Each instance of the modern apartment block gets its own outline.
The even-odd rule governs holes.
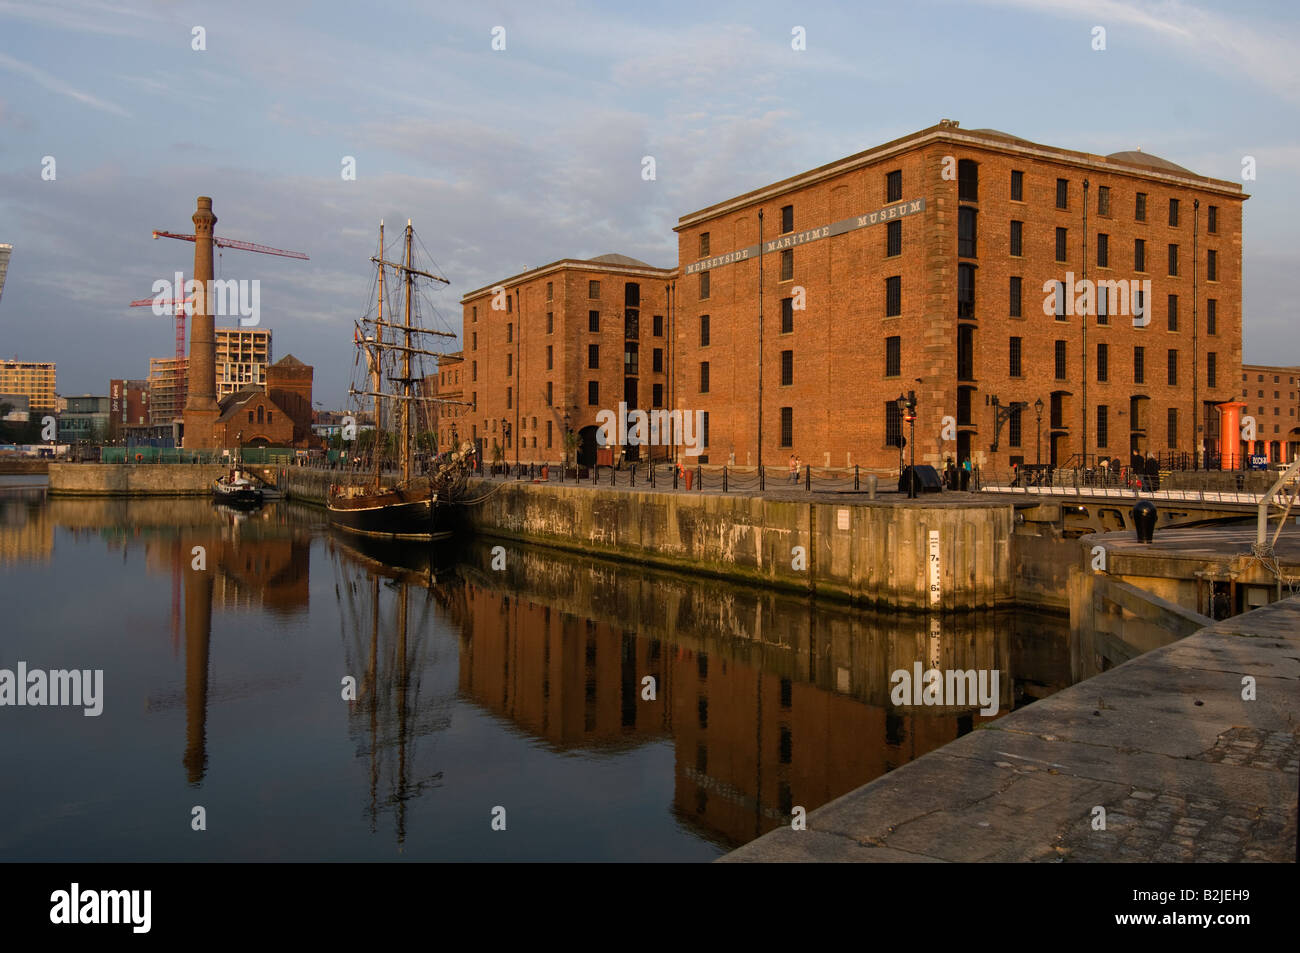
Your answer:
[[[38,362],[0,359],[0,393],[22,395],[29,397],[30,414],[37,415],[57,412],[56,387],[56,362]]]
[[[250,387],[266,388],[266,369],[272,361],[271,331],[267,329],[236,328],[215,328],[216,354],[215,362],[218,400]]]
[[[685,215],[677,225],[680,268],[674,313],[678,365],[671,406],[708,413],[707,462],[759,463],[782,467],[792,453],[815,465],[898,469],[909,434],[896,398],[916,392],[915,461],[941,465],[947,457],[1007,470],[1013,463],[1073,463],[1134,454],[1218,457],[1219,404],[1237,396],[1242,354],[1241,237],[1243,192],[1239,183],[1210,179],[1142,151],[1097,155],[1034,143],[996,130],[966,130],[947,119],[933,127]]]
[[[1256,439],[1244,447],[1247,453],[1266,456],[1270,463],[1292,463],[1300,454],[1300,366],[1242,365],[1240,400],[1247,405],[1242,412],[1244,416],[1251,416],[1255,419]]]
[[[168,425],[183,416],[188,390],[188,358],[151,358],[149,375],[150,397],[150,425]]]
[[[564,457],[566,427],[578,435],[577,459],[584,464],[612,461],[614,453],[625,451],[627,460],[666,456],[667,446],[597,447],[598,415],[603,409],[618,415],[621,403],[628,410],[667,409],[669,373],[668,284],[675,271],[611,253],[588,260],[562,259],[468,293],[463,298],[463,362],[460,384],[463,396],[473,407],[459,425],[460,439],[475,440],[488,464],[499,456],[507,463],[557,461]]]

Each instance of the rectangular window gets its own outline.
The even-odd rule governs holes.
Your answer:
[[[472,332],[472,350],[477,350],[477,332]]]
[[[1065,380],[1067,371],[1066,350],[1066,341],[1062,340],[1055,340],[1055,380]]]
[[[782,407],[780,410],[780,446],[785,449],[793,446],[793,424],[792,420],[793,410],[791,407]]]
[[[588,369],[599,369],[599,344],[590,344],[588,347]]]
[[[626,342],[624,348],[624,375],[628,377],[635,377],[639,375],[639,344],[632,342]]]
[[[507,344],[513,342],[513,324],[507,324],[507,339],[506,337]],[[507,301],[512,300],[508,298]]]
[[[1009,315],[1013,317],[1022,317],[1022,278],[1018,276],[1011,276],[1009,279]]]
[[[959,257],[977,258],[977,211],[973,208],[963,205],[959,208],[958,231],[958,253]]]
[[[507,409],[513,408],[512,397],[513,388],[508,386],[506,390],[506,395],[507,399],[506,404]]]
[[[789,386],[793,384],[793,350],[783,350],[781,353],[781,384],[784,386]]]
[[[1207,232],[1210,234],[1217,234],[1217,206],[1209,205],[1207,211]]]
[[[1056,262],[1067,262],[1068,246],[1068,229],[1061,227],[1055,229],[1056,239],[1055,250]]]
[[[600,281],[596,280],[589,280],[589,298],[596,299],[600,298]]]
[[[968,159],[959,160],[958,169],[959,201],[978,202],[978,163]]]
[[[703,258],[708,256],[710,252],[710,232],[702,232],[699,237],[699,252],[698,257]]]
[[[1133,293],[1133,300],[1132,307],[1133,315],[1143,319],[1143,324],[1140,326],[1145,326],[1147,313],[1146,314],[1147,303],[1145,297],[1145,291],[1138,290]]]
[[[588,404],[591,406],[599,406],[599,382],[593,380],[588,382]]]
[[[887,174],[886,181],[887,202],[896,202],[902,200],[902,174],[901,170],[895,170]]]
[[[781,251],[780,264],[780,281],[793,280],[793,249],[784,249]]]
[[[1178,244],[1168,244],[1168,274],[1171,276],[1178,276]]]
[[[792,232],[794,230],[793,205],[786,205],[781,208],[781,234]]]
[[[664,330],[664,315],[653,315],[653,327],[652,332],[654,336],[658,337],[663,336]]]
[[[477,361],[473,361],[471,369],[472,371],[472,382],[477,382]]]
[[[1135,239],[1134,244],[1134,270],[1140,272],[1146,272],[1145,255],[1145,241],[1142,239]]]
[[[959,324],[957,331],[957,380],[962,381],[974,381],[974,326],[967,324]]]
[[[1097,325],[1109,325],[1109,302],[1108,293],[1110,289],[1100,282],[1096,286],[1096,301]]]
[[[1010,256],[1021,257],[1023,254],[1023,221],[1013,220],[1010,223]]]
[[[546,348],[546,369],[549,370],[553,369],[553,346],[549,345]]]
[[[891,377],[901,376],[901,337],[897,336],[886,337],[886,358],[885,377]]]
[[[1169,349],[1167,358],[1168,370],[1168,384],[1171,386],[1176,386],[1178,382],[1178,351],[1175,349]]]
[[[1167,309],[1168,331],[1178,331],[1178,296],[1171,294],[1167,296]]]
[[[1207,281],[1218,281],[1217,268],[1217,251],[1212,249],[1207,252]]]
[[[902,222],[898,220],[887,222],[886,237],[886,257],[892,257],[901,254],[901,234]]]
[[[710,342],[710,315],[701,315],[699,325],[700,329],[699,334],[700,346],[703,347],[709,346]]]
[[[710,272],[706,270],[699,273],[699,296],[700,300],[707,300],[710,296]]]
[[[549,449],[553,447],[553,421],[548,419],[547,422],[546,448]]]
[[[546,300],[549,301],[553,300],[553,282],[547,282],[546,289]]]
[[[657,383],[653,385],[652,406],[657,408],[663,406],[663,385]]]
[[[1064,322],[1067,318],[1066,312],[1067,298],[1067,293],[1066,283],[1062,281],[1057,281],[1053,283],[1053,303],[1055,320]]]
[[[1144,384],[1144,346],[1134,346],[1134,365],[1133,378],[1135,384]]]
[[[1023,171],[1017,170],[1011,170],[1010,197],[1011,201],[1023,201],[1023,191],[1024,175]]]
[[[507,313],[513,313],[513,296],[507,294]]]
[[[781,302],[781,333],[793,333],[793,298],[783,298]]]
[[[1217,299],[1207,299],[1206,306],[1206,329],[1207,335],[1217,335]]]
[[[958,318],[975,319],[975,267],[964,263],[958,265]]]
[[[1009,445],[1013,447],[1020,447],[1022,444],[1022,406],[1013,406],[1008,422],[1009,430]]]
[[[472,305],[472,322],[477,323],[477,307]]]
[[[1098,448],[1105,448],[1108,444],[1108,405],[1098,405],[1096,409],[1096,439]]]
[[[709,362],[700,362],[700,393],[709,393]]]
[[[634,308],[629,308],[625,310],[625,339],[639,339],[639,310]]]
[[[886,317],[901,315],[901,276],[891,276],[886,279]]]
[[[1214,352],[1207,352],[1207,366],[1206,375],[1207,387],[1213,389],[1217,387],[1217,354]]]
[[[1100,267],[1108,267],[1108,234],[1102,233],[1097,234],[1097,243],[1096,264]]]
[[[1009,376],[1013,378],[1019,378],[1023,376],[1022,369],[1022,338],[1017,336],[1012,336],[1009,340]]]
[[[513,354],[507,352],[506,357],[506,376],[512,376],[513,370]]]
[[[659,348],[655,348],[652,352],[652,371],[660,374],[663,370],[663,349]]]
[[[1058,178],[1056,185],[1056,208],[1064,210],[1068,208],[1069,183],[1067,179]]]
[[[1135,220],[1145,222],[1147,217],[1146,212],[1146,201],[1147,197],[1146,193],[1137,192],[1135,198]]]
[[[710,414],[707,410],[702,413],[702,436],[701,440],[703,447],[707,448],[710,444]]]
[[[1169,225],[1176,228],[1179,224],[1179,200],[1172,197],[1169,201]]]
[[[1167,446],[1172,449],[1177,447],[1178,427],[1178,412],[1176,408],[1170,407],[1167,411]]]
[[[547,381],[546,388],[546,401],[548,406],[553,406],[553,381]]]
[[[885,403],[885,424],[886,446],[901,447],[903,438],[902,413],[896,402],[892,400]]]
[[[554,331],[554,312],[548,312],[547,315],[546,333],[551,335]]]
[[[1098,214],[1101,216],[1110,216],[1110,187],[1106,186],[1099,186],[1098,191]]]
[[[589,332],[599,332],[599,310],[591,310],[589,313]]]
[[[1097,343],[1097,354],[1096,369],[1098,382],[1108,382],[1108,345],[1105,343]]]

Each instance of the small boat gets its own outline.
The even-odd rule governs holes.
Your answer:
[[[228,474],[218,478],[213,484],[213,497],[215,501],[231,506],[256,507],[263,504],[263,492],[260,486],[251,480],[238,469],[232,469]]]

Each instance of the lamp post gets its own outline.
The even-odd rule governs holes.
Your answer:
[[[569,436],[571,432],[570,422],[571,418],[570,411],[566,407],[563,419],[564,421],[564,433],[562,437],[562,442],[564,453],[564,468],[567,470],[569,458]]]
[[[908,499],[916,499],[915,463],[915,453],[914,436],[916,413],[916,399],[914,391],[908,391],[906,396],[900,394],[896,402],[902,416],[909,424],[909,436],[908,440],[910,460],[909,464]]]
[[[502,432],[502,438],[506,449],[510,448],[511,434],[511,425],[507,418],[503,417],[501,420]],[[504,458],[505,454],[503,452],[503,470],[504,468]]]
[[[1036,426],[1036,465],[1041,465],[1041,420],[1044,404],[1040,396],[1035,401],[1034,405],[1036,412],[1037,421]]]

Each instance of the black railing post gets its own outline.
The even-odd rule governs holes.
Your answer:
[[[860,489],[860,476],[859,465],[854,464],[854,490],[857,491]]]
[[[811,487],[811,465],[806,465],[805,474],[805,487],[806,491],[810,491]]]
[[[697,489],[702,492],[703,486],[702,475],[702,466],[697,464],[696,473]]]
[[[674,465],[672,469],[672,487],[675,491],[678,487],[678,466]]]
[[[727,465],[724,465],[722,470],[723,484],[723,493],[728,492],[729,483],[728,470]]]
[[[630,470],[630,481],[629,483],[630,487],[635,487],[636,469],[636,465],[637,464],[633,463]]]
[[[760,491],[765,491],[765,469],[761,464],[758,469],[759,479],[759,487]]]

